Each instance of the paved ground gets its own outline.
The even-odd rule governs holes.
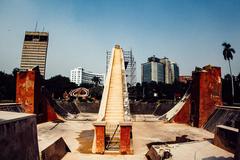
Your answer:
[[[184,135],[188,136],[185,138],[188,138],[192,140],[202,140],[206,139],[213,138],[213,134],[205,130],[188,126],[184,124],[169,123],[155,122],[134,122],[133,125],[133,139],[134,153],[136,154],[140,154],[144,155],[148,150],[146,144],[154,142],[164,142],[175,141],[177,136],[180,137]]]
[[[91,154],[91,148],[93,136],[93,121],[84,121],[84,118],[81,118],[81,121],[67,121],[63,123],[57,123],[49,122],[38,125],[38,134],[40,151],[47,147],[56,140],[61,137],[65,140],[71,151],[71,153],[68,153],[63,159],[67,160],[84,159],[88,160],[89,159],[126,159],[138,159],[136,160],[146,159],[145,156],[148,150],[146,144],[154,142],[162,142],[175,141],[176,136],[181,136],[185,135],[188,139],[201,141],[206,139],[213,138],[213,134],[202,129],[196,128],[191,127],[183,124],[170,123],[156,122],[133,122],[133,145],[134,155],[101,155]],[[89,117],[88,116],[84,115],[84,117]],[[209,156],[214,156],[213,154]],[[191,152],[191,150],[188,151]]]
[[[233,160],[233,154],[225,151],[224,150],[213,145],[213,144],[208,141],[193,141],[195,142],[190,142],[186,143],[176,144],[161,146],[153,146],[153,147],[157,153],[158,152],[160,148],[164,148],[169,149],[172,155],[173,155],[172,160],[183,160],[181,159],[188,160]]]

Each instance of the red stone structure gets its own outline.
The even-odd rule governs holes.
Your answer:
[[[20,103],[23,107],[26,113],[32,113],[37,115],[37,121],[38,123],[43,122],[55,120],[57,119],[57,116],[54,110],[49,102],[48,98],[42,93],[41,92],[40,72],[38,67],[36,67],[31,70],[23,71],[21,71],[17,73],[16,82],[16,103]]]
[[[179,76],[179,82],[186,83],[189,81],[192,81],[192,76],[182,75],[183,76]]]
[[[184,105],[177,115],[174,117],[173,121],[177,122],[182,123],[190,124],[190,110],[191,102],[190,98],[189,98]]]
[[[22,104],[24,108],[26,113],[38,113],[38,105],[40,101],[40,96],[41,92],[40,87],[40,75],[38,67],[33,69],[28,71],[22,71],[17,73],[16,82],[16,103],[18,103]]]
[[[120,153],[123,154],[130,154],[131,152],[131,136],[132,126],[131,122],[122,122],[124,123],[120,123]]]
[[[192,126],[199,127],[203,127],[212,113],[213,113],[217,106],[221,106],[222,104],[222,99],[221,90],[222,92],[221,83],[221,69],[220,67],[212,66],[209,65],[202,68],[199,68],[192,72],[192,80],[191,95],[189,99],[183,107],[181,111],[175,116],[174,120],[175,122],[192,124]]]
[[[103,154],[105,150],[105,129],[106,123],[104,122],[95,122],[93,125],[95,126],[95,130],[96,134],[95,132],[96,138],[95,136],[96,140],[96,150],[95,148],[96,153],[101,154]]]

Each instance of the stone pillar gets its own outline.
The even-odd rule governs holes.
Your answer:
[[[221,69],[220,67],[212,66],[208,65],[199,70],[195,70],[192,74],[193,82],[192,80],[191,99],[191,121],[195,127],[204,127],[208,119],[215,110],[217,107],[222,105],[222,90],[221,73]]]
[[[96,122],[93,124],[95,127],[95,134],[96,140],[95,142],[96,148],[95,152],[99,154],[103,154],[105,150],[105,130],[106,122]]]
[[[132,123],[130,122],[123,122],[121,123],[120,124],[120,153],[123,154],[130,154],[131,152],[131,137]]]

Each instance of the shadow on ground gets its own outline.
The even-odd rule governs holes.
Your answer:
[[[187,138],[187,135],[183,135],[179,137],[177,136],[175,141],[160,142],[153,142],[146,144],[149,150],[152,146],[153,145],[163,145],[170,144],[181,143],[194,141],[194,140]]]
[[[217,157],[213,156],[215,157],[212,156],[210,157],[204,158],[201,160],[235,160],[231,157],[226,158],[224,157]]]
[[[80,147],[79,146],[78,151],[81,153],[92,154],[92,146],[94,135],[94,130],[85,130],[81,132],[80,133],[80,134],[78,138],[76,139],[79,141]]]

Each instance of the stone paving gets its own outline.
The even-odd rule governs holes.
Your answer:
[[[196,128],[183,124],[170,123],[156,122],[133,122],[133,126],[132,130],[133,134],[133,145],[134,155],[114,155],[108,154],[103,155],[91,154],[91,148],[93,135],[93,131],[94,127],[92,126],[93,121],[83,121],[83,118],[82,121],[67,121],[63,123],[57,123],[49,122],[38,125],[38,135],[40,152],[42,150],[62,136],[69,148],[70,148],[71,152],[65,155],[64,160],[87,159],[95,160],[102,159],[118,159],[123,160],[138,159],[136,160],[146,159],[145,156],[148,150],[146,144],[154,142],[162,142],[175,141],[176,136],[180,136],[187,135],[188,139],[200,141],[213,138],[213,134],[203,129]],[[215,156],[208,152],[208,156]],[[191,153],[191,150],[187,151]],[[227,151],[226,154],[230,154]],[[225,151],[222,152],[225,154]]]

